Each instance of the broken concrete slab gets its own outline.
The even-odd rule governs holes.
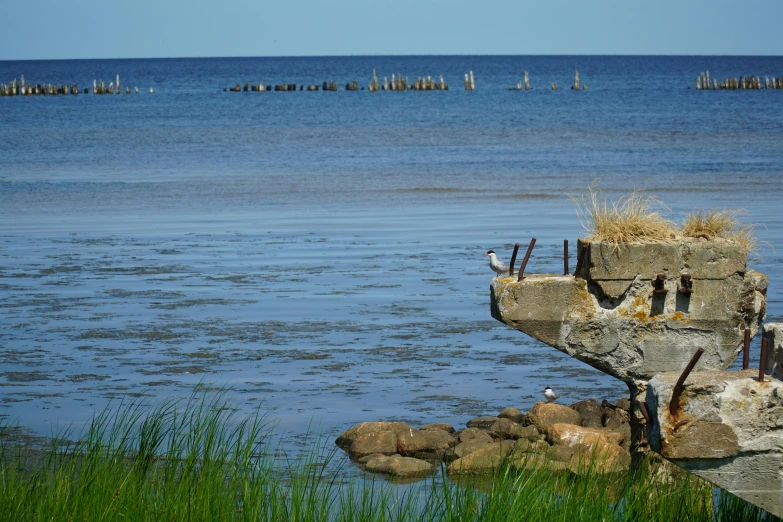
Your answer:
[[[783,515],[783,382],[769,377],[763,382],[758,382],[758,370],[752,369],[735,372],[719,371],[694,372],[687,377],[675,416],[669,412],[669,403],[680,372],[660,373],[649,381],[645,402],[652,421],[648,426],[647,433],[651,448],[684,469],[688,470],[777,516]]]
[[[584,279],[558,275],[528,275],[521,282],[514,277],[495,278],[491,285],[491,311],[493,317],[608,374],[635,385],[661,372],[682,370],[698,347],[706,350],[696,370],[728,368],[738,355],[746,327],[754,336],[766,311],[767,276],[746,268],[746,257],[735,243],[688,239],[659,244],[622,245],[615,250],[613,245],[593,243],[583,269]],[[678,292],[679,276],[686,271],[692,276],[693,293]],[[606,292],[606,281],[622,282],[623,290],[617,295]],[[658,293],[654,290],[654,282],[658,273],[669,274]]]

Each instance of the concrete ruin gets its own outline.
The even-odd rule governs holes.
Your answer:
[[[492,317],[627,383],[631,394],[632,450],[639,457],[650,447],[669,460],[777,516],[783,516],[783,383],[777,380],[783,373],[783,326],[767,325],[765,334],[770,340],[767,364],[774,376],[758,383],[758,371],[726,372],[742,350],[745,329],[754,337],[761,328],[766,310],[767,276],[747,268],[747,255],[738,244],[728,240],[689,238],[664,242],[615,245],[579,239],[577,255],[581,266],[576,276],[546,274],[497,278],[490,285]],[[687,380],[673,415],[669,407],[675,384],[698,349],[704,351]]]

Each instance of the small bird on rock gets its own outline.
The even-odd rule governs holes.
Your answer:
[[[499,260],[493,250],[489,250],[484,256],[489,256],[490,259],[489,264],[490,268],[497,274],[496,278],[503,274],[508,274],[509,270],[509,266]]]
[[[558,395],[548,386],[545,387],[545,388],[541,390],[544,394],[545,397],[549,403],[555,402],[558,397]]]

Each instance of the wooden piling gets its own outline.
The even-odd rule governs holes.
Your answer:
[[[574,90],[580,90],[580,85],[578,68],[576,68],[575,71],[574,84],[572,88]]]

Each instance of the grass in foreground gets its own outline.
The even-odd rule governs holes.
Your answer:
[[[357,478],[335,463],[335,451],[329,441],[314,444],[295,457],[288,456],[272,443],[272,432],[262,415],[240,420],[219,395],[212,399],[193,397],[181,404],[170,402],[151,409],[136,403],[100,413],[75,443],[53,443],[46,452],[30,452],[8,442],[0,443],[0,519],[17,521],[38,520],[81,520],[328,521],[559,521],[690,520],[694,521],[771,520],[764,512],[724,492],[714,498],[711,486],[684,473],[666,475],[654,462],[631,474],[579,476],[542,470],[519,472],[508,466],[482,481],[456,483],[440,475],[410,486],[401,487],[374,477]]]

